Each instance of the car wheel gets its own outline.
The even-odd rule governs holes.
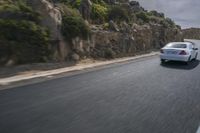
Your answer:
[[[165,63],[165,59],[161,59],[161,61],[160,59],[161,63]]]
[[[198,53],[196,53],[194,60],[197,60]]]
[[[189,64],[191,60],[191,55],[188,59],[188,61],[186,61],[187,66]]]

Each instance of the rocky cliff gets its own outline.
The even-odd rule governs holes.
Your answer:
[[[146,11],[137,1],[115,0],[82,0],[78,1],[74,0],[24,0],[26,5],[30,7],[40,15],[40,22],[36,22],[41,26],[45,27],[50,31],[49,42],[49,48],[51,52],[51,60],[63,61],[72,59],[77,61],[83,58],[112,58],[130,56],[140,53],[147,52],[154,49],[158,49],[167,43],[173,41],[182,41],[183,37],[181,29],[170,19],[165,17],[164,14],[156,11]]]
[[[105,29],[105,24],[98,24],[100,23],[94,24],[96,21],[93,21],[93,24],[90,25],[91,33],[90,37],[85,40],[78,37],[72,39],[72,58],[76,60],[83,58],[91,57],[96,58],[114,58],[119,57],[130,56],[134,55],[138,53],[142,53],[147,52],[154,49],[159,49],[167,43],[173,41],[183,41],[182,31],[179,26],[173,25],[163,24],[165,21],[164,14],[153,11],[154,15],[151,19],[154,21],[149,21],[145,23],[144,20],[137,18],[135,14],[142,12],[146,13],[146,11],[140,6],[138,2],[132,1],[130,2],[120,3],[114,4],[117,6],[130,12],[131,17],[132,21],[127,21],[123,20],[119,21],[114,21],[114,18],[107,23],[105,23],[109,25]],[[91,23],[91,11],[83,12],[83,17]],[[91,4],[90,0],[84,0],[81,5],[85,5],[84,8],[92,9],[90,7],[86,7]],[[108,3],[114,3],[114,1],[108,1]]]
[[[184,29],[182,30],[184,38],[189,39],[195,39],[200,40],[200,28],[190,28],[188,29]]]
[[[158,49],[165,45],[167,43],[173,41],[183,41],[182,35],[180,30],[171,28],[172,29],[166,29],[161,26],[155,25],[139,25],[135,24],[131,26],[125,23],[124,24],[119,30],[119,32],[113,31],[100,30],[92,31],[91,37],[87,40],[83,40],[79,38],[74,39],[73,44],[72,42],[73,46],[74,53],[81,57],[107,58],[114,58],[119,57],[130,56],[134,55],[138,53],[144,53],[149,51]]]

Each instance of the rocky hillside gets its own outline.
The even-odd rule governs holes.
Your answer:
[[[13,64],[39,62],[50,61],[62,61],[75,60],[77,61],[83,58],[93,58],[97,59],[104,58],[108,59],[126,56],[131,56],[143,52],[147,52],[153,49],[158,49],[168,42],[173,41],[182,41],[183,38],[180,26],[178,26],[170,19],[165,17],[164,14],[156,11],[146,11],[137,1],[117,0],[0,0],[0,7],[0,64],[5,64],[9,65]]]
[[[200,40],[200,28],[191,28],[187,29],[184,29],[182,30],[184,38],[189,39],[196,39]]]

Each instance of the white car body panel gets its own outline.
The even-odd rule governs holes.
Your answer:
[[[196,56],[198,52],[198,51],[193,49],[194,47],[194,45],[192,43],[188,42],[174,42],[167,44],[165,47],[162,48],[163,53],[160,53],[160,58],[163,60],[181,61],[182,61],[186,62],[192,60],[193,58],[194,60]],[[168,44],[172,45],[180,44],[184,44],[188,47],[184,48],[175,48],[167,47],[167,45],[170,45]],[[184,51],[188,54],[184,55],[180,55],[181,51]]]

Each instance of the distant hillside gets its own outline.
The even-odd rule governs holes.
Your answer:
[[[195,39],[200,40],[200,28],[188,28],[190,29],[186,29],[182,30],[184,38],[189,39]]]

